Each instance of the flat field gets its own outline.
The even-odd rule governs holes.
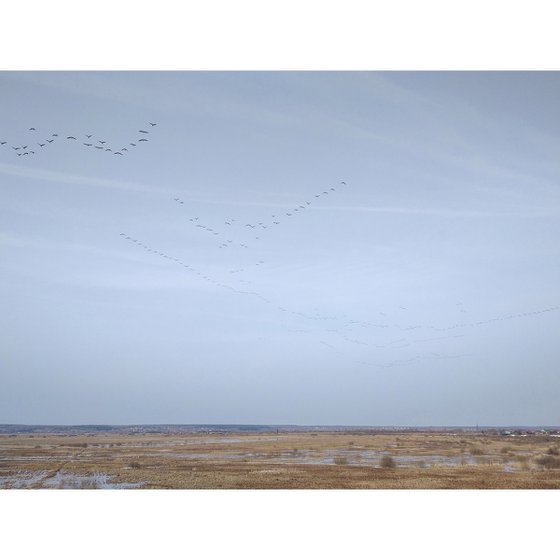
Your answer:
[[[407,433],[377,433],[373,431],[295,431],[278,433],[272,432],[212,434],[199,433],[133,434],[96,433],[75,435],[67,434],[0,435],[0,488],[117,489],[129,488],[160,489],[272,488],[283,489],[421,489],[560,488],[560,438],[549,435],[532,435],[513,437],[475,433],[454,433],[431,431]]]

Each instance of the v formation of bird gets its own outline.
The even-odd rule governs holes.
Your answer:
[[[149,142],[149,137],[150,131],[142,129],[138,130],[136,135],[123,144],[108,144],[108,141],[103,138],[98,138],[93,135],[88,133],[77,135],[72,134],[68,135],[61,135],[57,132],[48,132],[46,135],[38,131],[36,127],[30,127],[27,131],[29,134],[26,141],[15,145],[5,140],[0,140],[0,147],[7,146],[11,146],[15,155],[19,157],[31,157],[39,154],[46,149],[53,148],[57,145],[63,143],[73,143],[86,149],[96,150],[104,154],[124,157],[130,153],[143,142]],[[148,128],[153,129],[158,123],[147,122]]]
[[[204,281],[234,293],[255,298],[285,315],[318,324],[316,328],[292,330],[290,332],[304,332],[316,334],[326,333],[337,337],[346,347],[350,345],[395,351],[420,344],[464,337],[464,334],[444,334],[459,329],[474,328],[496,322],[522,318],[560,310],[560,306],[554,306],[522,313],[516,313],[474,321],[466,321],[449,325],[411,324],[400,322],[371,322],[336,316],[329,316],[319,313],[305,313],[274,301],[259,292],[240,289],[229,282],[219,280],[194,268],[178,258],[158,250],[121,232],[122,237],[149,252],[175,263],[198,276]],[[305,214],[324,197],[331,196],[339,190],[348,188],[346,181],[342,181],[336,186],[331,186],[326,189],[312,194],[286,211],[259,218],[246,223],[238,218],[227,217],[223,219],[222,225],[219,229],[201,221],[199,216],[191,215],[187,216],[187,223],[199,231],[207,233],[218,240],[218,249],[227,250],[236,246],[246,249],[252,248],[236,237],[243,230],[252,233],[255,240],[260,240],[261,236],[283,224],[289,224],[296,216]],[[352,358],[352,354],[324,340],[319,341],[326,350],[349,357],[356,363],[365,366],[389,367],[405,366],[426,360],[439,360],[463,358],[473,354],[451,354],[432,352],[394,359],[384,362],[373,362],[366,360]],[[365,340],[354,335],[356,328],[362,332],[366,329],[385,330],[395,330],[407,335],[420,329],[444,335],[425,338],[401,338],[380,344],[377,338]],[[228,275],[238,275],[251,269],[265,265],[265,261],[259,260],[250,265],[228,269]],[[186,210],[189,206],[179,197],[175,197],[174,202],[181,208]],[[456,312],[467,313],[462,303],[456,303]],[[402,306],[397,307],[399,313],[408,311],[408,307]],[[250,283],[246,279],[238,278],[238,283]],[[385,312],[379,315],[386,317]]]

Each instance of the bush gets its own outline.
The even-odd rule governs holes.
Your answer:
[[[480,447],[474,446],[470,446],[469,449],[469,453],[472,455],[483,455],[484,453],[484,452]]]
[[[560,458],[550,455],[543,455],[535,459],[535,463],[547,469],[556,469],[560,468]]]
[[[348,460],[347,457],[342,456],[338,456],[334,458],[334,463],[337,465],[346,465],[348,464]]]
[[[131,461],[133,462],[129,463],[129,467],[132,468],[136,469],[141,467],[140,463],[137,461]]]
[[[550,455],[558,456],[559,454],[559,449],[556,447],[549,447],[548,451],[547,449],[547,454]]]
[[[381,458],[380,465],[383,468],[395,468],[396,466],[395,462],[391,455],[385,455]]]

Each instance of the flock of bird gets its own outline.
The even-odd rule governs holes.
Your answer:
[[[294,208],[287,212],[273,214],[265,217],[261,217],[246,223],[242,219],[228,217],[223,220],[220,230],[207,224],[202,223],[199,216],[189,216],[188,221],[194,228],[211,235],[219,241],[218,249],[229,249],[235,247],[240,247],[248,250],[252,245],[247,245],[247,240],[236,238],[243,233],[250,232],[251,236],[251,242],[263,240],[269,232],[287,222],[292,218],[302,214],[306,210],[311,210],[321,197],[329,196],[338,190],[334,187],[330,187],[326,190],[310,195],[311,200],[306,200],[301,203],[296,203]],[[245,267],[230,269],[229,274],[237,274],[247,271]],[[248,266],[259,267],[266,263],[262,259]],[[173,201],[179,205],[184,205],[185,201],[176,196]],[[346,181],[341,181],[340,186],[347,187]]]
[[[449,331],[483,326],[491,323],[516,319],[559,310],[560,306],[507,315],[476,321],[464,322],[447,325],[419,324],[408,324],[400,322],[371,322],[340,316],[327,315],[319,313],[306,313],[274,301],[260,292],[240,289],[229,282],[222,281],[202,272],[183,260],[154,248],[134,237],[121,232],[122,237],[148,252],[173,262],[194,274],[204,281],[224,290],[258,299],[262,303],[273,308],[282,314],[307,321],[320,322],[323,326],[317,329],[294,329],[284,325],[287,332],[311,333],[315,335],[325,333],[335,336],[346,345],[355,345],[373,349],[400,350],[414,345],[447,339],[463,338],[464,334],[419,338],[399,338],[380,344],[376,336],[373,340],[356,337],[355,329],[393,329],[406,333],[420,329],[435,332]],[[253,237],[253,241],[261,241],[267,233],[295,218],[308,212],[324,197],[331,196],[340,189],[346,190],[348,186],[347,181],[339,181],[339,188],[331,186],[324,190],[313,193],[302,202],[294,205],[289,210],[246,222],[238,218],[228,217],[223,219],[220,226],[211,225],[196,215],[189,215],[186,222],[194,228],[218,240],[217,248],[222,250],[237,247],[250,250],[254,243],[239,238],[247,235],[247,231]],[[373,362],[354,358],[355,363],[368,366],[391,367],[408,365],[423,360],[441,360],[467,357],[472,354],[449,354],[431,352],[385,362]],[[260,259],[251,265],[230,268],[226,271],[233,276],[249,271],[248,267],[261,267],[267,264],[264,260]],[[319,340],[320,345],[339,355],[347,356],[348,352],[342,350],[333,344],[324,340]],[[179,197],[175,197],[174,202],[186,211],[185,201]],[[467,313],[462,303],[458,301],[455,305],[456,312]],[[407,307],[399,305],[399,310],[407,311]],[[249,282],[239,278],[237,282]],[[386,313],[378,312],[384,318]]]
[[[56,145],[64,142],[69,143],[75,143],[87,149],[97,150],[101,153],[124,157],[142,143],[149,141],[148,135],[150,134],[150,130],[140,129],[123,147],[122,143],[111,145],[106,139],[96,138],[90,133],[64,135],[57,132],[48,132],[47,135],[40,133],[36,127],[30,127],[27,131],[28,135],[26,141],[15,145],[5,140],[0,140],[0,147],[11,147],[15,155],[19,157],[32,157]],[[158,123],[148,122],[146,128],[153,129]]]
[[[242,289],[231,283],[246,284],[252,283],[242,277],[244,273],[267,264],[262,258],[256,259],[250,264],[224,268],[224,274],[234,275],[229,282],[215,278],[182,259],[160,250],[134,236],[121,232],[120,237],[146,252],[173,263],[207,283],[231,293],[255,298],[284,316],[289,316],[298,321],[319,323],[317,328],[292,328],[288,325],[281,324],[288,332],[318,335],[327,334],[336,337],[345,347],[349,346],[396,351],[418,344],[446,339],[459,338],[466,336],[461,334],[411,339],[409,332],[420,330],[440,332],[479,327],[493,323],[529,317],[560,310],[557,306],[477,320],[465,321],[448,325],[416,324],[383,321],[372,322],[341,316],[304,312],[275,301],[259,292]],[[256,241],[262,250],[262,242],[270,232],[277,230],[297,218],[307,214],[324,199],[340,192],[349,192],[349,186],[346,181],[341,181],[336,185],[314,192],[284,210],[248,221],[235,217],[225,217],[218,226],[212,225],[198,216],[192,215],[183,199],[175,197],[174,202],[188,213],[186,224],[217,241],[215,246],[222,251],[238,247],[251,253]],[[148,142],[150,133],[158,123],[149,122],[126,144],[109,144],[107,140],[96,137],[92,134],[64,135],[52,131],[46,136],[33,127],[28,128],[28,141],[14,145],[5,140],[0,140],[0,148],[10,148],[17,157],[30,157],[61,142],[74,143],[85,148],[116,156],[125,156],[144,142]],[[385,362],[372,362],[361,359],[353,359],[357,363],[368,366],[389,367],[407,365],[423,360],[437,360],[466,357],[471,354],[458,354],[454,355],[431,352]],[[355,334],[357,329],[363,333],[370,329],[393,329],[405,335],[380,344],[378,337],[373,339]],[[339,346],[321,339],[319,343],[327,350],[342,356],[351,356]],[[468,313],[461,302],[454,304],[458,313]],[[399,305],[399,311],[407,311],[407,307]],[[386,317],[386,313],[379,312],[379,316]]]

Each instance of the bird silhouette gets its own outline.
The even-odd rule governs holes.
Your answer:
[[[68,136],[67,139],[70,139],[77,140],[77,138],[72,136]]]
[[[149,122],[149,123],[152,127],[157,125],[157,123],[153,123]]]
[[[139,142],[144,142],[148,141],[148,139],[142,138],[137,141]]]
[[[33,127],[29,128],[29,131],[33,131],[37,130]]]
[[[37,144],[41,147],[43,147],[47,144],[43,144],[39,143]]]
[[[148,131],[140,130],[139,131],[139,132],[145,134],[149,134],[149,133]]]

